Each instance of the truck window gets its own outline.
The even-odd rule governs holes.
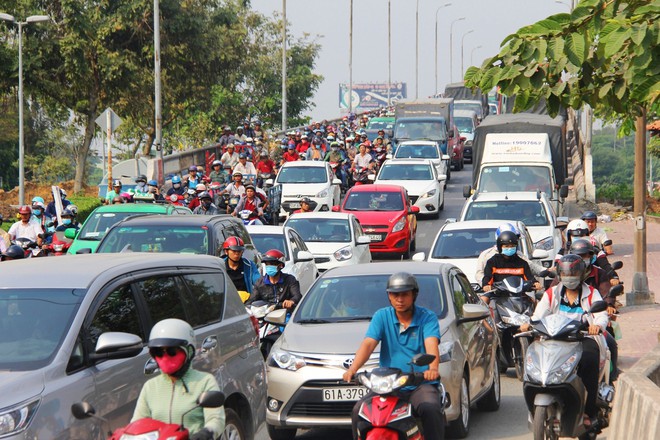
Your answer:
[[[535,191],[539,190],[546,193],[548,197],[552,197],[551,178],[548,168],[531,166],[508,166],[492,166],[483,168],[481,174],[479,181],[478,190],[482,192],[523,191]]]

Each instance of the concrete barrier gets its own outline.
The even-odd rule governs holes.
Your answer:
[[[641,359],[627,372],[621,375],[617,383],[617,388],[613,406],[612,418],[607,440],[623,440],[631,439],[648,440],[660,438],[660,344]]]

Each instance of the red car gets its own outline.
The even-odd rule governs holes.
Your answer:
[[[371,254],[382,253],[394,253],[402,255],[406,259],[410,258],[411,253],[415,251],[417,222],[415,214],[419,213],[419,208],[411,205],[407,192],[403,187],[395,185],[367,184],[352,187],[347,193],[341,205],[334,206],[332,210],[336,212],[345,212],[354,214],[359,221],[365,234],[371,238],[370,248]]]

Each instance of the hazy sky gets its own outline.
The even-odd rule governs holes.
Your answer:
[[[445,83],[450,82],[449,53],[450,23],[460,17],[466,18],[453,24],[453,81],[461,81],[461,40],[463,40],[465,70],[470,64],[471,54],[474,65],[480,65],[484,58],[498,53],[501,40],[521,27],[557,13],[569,11],[569,0],[454,0],[419,0],[419,98],[435,94],[435,70],[434,63],[436,10],[441,7],[438,13],[438,90],[443,92]],[[340,83],[349,83],[349,30],[350,0],[287,0],[287,19],[290,25],[288,31],[294,38],[309,33],[322,47],[316,65],[316,71],[325,77],[314,98],[316,106],[307,113],[315,119],[339,117],[338,88]],[[353,83],[388,82],[387,0],[354,0],[353,33]],[[407,82],[408,98],[415,98],[415,18],[416,0],[391,0],[392,23],[391,27],[392,53],[391,72],[392,82]],[[282,0],[251,0],[252,7],[269,16],[282,10]]]

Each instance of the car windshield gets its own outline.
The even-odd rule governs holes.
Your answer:
[[[482,251],[494,245],[495,241],[495,228],[489,229],[473,229],[467,230],[443,231],[437,240],[431,254],[431,258],[444,259],[477,258]]]
[[[454,110],[468,110],[473,111],[478,114],[476,115],[481,115],[482,111],[483,111],[482,104],[477,102],[456,102],[455,100],[454,105]]]
[[[391,120],[370,120],[368,124],[367,129],[372,130],[381,130],[379,129],[387,130],[391,130],[394,125],[394,121],[393,119]]]
[[[445,127],[444,122],[434,121],[407,121],[403,122],[399,121],[395,126],[394,137],[397,139],[409,139],[413,140],[418,139],[426,139],[440,141],[444,142],[446,138]]]
[[[208,254],[208,231],[199,227],[141,225],[137,226],[126,225],[112,229],[98,248],[98,253],[110,253],[126,251],[141,252],[165,252],[199,254]]]
[[[395,158],[409,158],[432,159],[439,159],[438,148],[436,145],[399,145],[397,149],[396,148]]]
[[[289,226],[296,230],[301,237],[306,242],[351,242],[351,235],[348,219],[326,218],[304,218],[293,216],[286,222],[286,226]]]
[[[404,208],[403,199],[401,193],[397,192],[372,192],[354,191],[347,195],[343,210],[368,211],[402,211]]]
[[[41,289],[0,289],[0,370],[18,370],[25,371],[38,369],[50,363],[56,354],[69,329],[70,325],[82,299],[82,293],[69,289],[60,289],[45,288]]]
[[[472,118],[466,117],[458,117],[454,116],[454,121],[460,133],[474,133],[474,122]]]
[[[349,320],[369,320],[378,309],[389,306],[386,290],[387,281],[390,275],[386,274],[370,275],[363,272],[349,276],[323,277],[317,281],[305,295],[294,318],[294,322],[302,323],[309,322],[335,322]],[[444,317],[446,313],[446,307],[445,294],[441,277],[435,275],[416,275],[420,290],[416,304],[431,310],[440,318]]]
[[[106,233],[113,225],[126,218],[137,213],[135,212],[96,212],[89,217],[85,223],[77,237],[78,239],[95,241],[99,241],[104,237]]]
[[[483,220],[488,219],[511,220],[520,220],[527,226],[545,226],[549,225],[549,219],[543,204],[537,201],[513,201],[503,200],[501,201],[477,201],[469,205],[464,220]]]
[[[275,249],[279,250],[287,255],[288,260],[288,250],[285,244],[284,238],[284,234],[274,233],[255,233],[250,231],[250,236],[255,247],[257,251],[264,253],[271,249]]]
[[[280,171],[277,178],[277,182],[282,184],[289,183],[326,183],[328,180],[325,167],[317,167],[297,166],[295,167],[283,167]]]
[[[483,192],[522,191],[535,191],[540,190],[551,198],[551,179],[549,169],[545,167],[533,166],[518,166],[505,165],[501,166],[488,166],[483,168],[481,174],[478,185],[478,191]]]
[[[427,164],[399,164],[393,163],[384,165],[378,176],[378,180],[433,180],[433,175],[430,166]]]

